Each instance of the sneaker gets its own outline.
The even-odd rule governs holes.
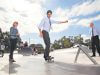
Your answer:
[[[13,58],[12,62],[16,62]]]
[[[92,55],[91,57],[96,57],[96,55]]]
[[[13,59],[9,59],[10,62],[17,62]]]

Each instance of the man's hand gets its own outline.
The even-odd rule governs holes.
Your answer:
[[[20,36],[19,32],[18,34],[17,32],[17,36]]]
[[[43,37],[43,33],[41,31],[40,33],[40,37]]]
[[[39,29],[40,35],[40,37],[43,37],[43,33],[42,33],[41,29]]]
[[[67,20],[64,22],[67,23],[69,21]]]
[[[61,21],[60,24],[63,23],[67,23],[69,21],[67,20],[63,21]]]

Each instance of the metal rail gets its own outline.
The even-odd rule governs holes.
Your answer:
[[[86,50],[86,49],[89,50],[87,47],[84,47],[80,45],[79,47],[78,45],[79,48],[76,55],[74,63],[77,63],[77,61],[81,50],[82,51],[95,65],[99,64],[95,61],[97,60],[95,60],[90,56]]]

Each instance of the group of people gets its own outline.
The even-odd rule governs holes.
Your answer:
[[[38,27],[40,33],[40,37],[42,37],[44,41],[45,45],[44,58],[46,62],[48,60],[52,57],[49,55],[50,51],[50,39],[49,34],[51,27],[52,29],[52,24],[56,23],[57,24],[68,23],[68,20],[62,21],[56,21],[51,19],[52,15],[52,11],[50,10],[48,10],[46,14],[47,14],[41,21],[41,22]],[[13,24],[13,25],[10,29],[10,42],[11,46],[9,58],[9,61],[14,62],[15,62],[14,58],[13,57],[13,53],[16,47],[17,41],[17,39],[20,35],[17,28],[18,24],[18,23],[16,20]],[[92,50],[93,54],[92,57],[95,57],[96,56],[95,52],[96,54],[96,48],[99,54],[100,57],[100,48],[99,39],[99,35],[93,23],[90,23],[90,26],[92,30],[92,38],[91,36],[92,42]]]
[[[68,21],[69,20],[61,21],[55,21],[51,19],[52,13],[52,11],[50,10],[47,11],[47,16],[43,18],[41,22],[38,27],[40,33],[40,37],[43,37],[44,42],[46,47],[45,46],[44,58],[46,61],[50,59],[51,56],[49,56],[50,50],[50,41],[49,32],[52,27],[50,26],[54,23],[59,24],[63,23],[67,23]],[[10,39],[11,49],[10,50],[9,61],[14,62],[15,62],[14,58],[13,57],[13,53],[16,47],[17,42],[17,38],[20,36],[17,28],[18,24],[18,23],[16,20],[13,24],[13,25],[10,29]]]

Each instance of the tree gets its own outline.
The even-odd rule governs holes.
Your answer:
[[[68,48],[72,46],[72,43],[71,43],[69,38],[66,38],[63,43],[64,44],[64,48]]]
[[[0,43],[3,38],[4,38],[3,35],[1,28],[0,29]]]
[[[63,37],[57,41],[57,40],[54,41],[53,48],[57,49],[64,48],[68,48],[72,46],[72,44],[70,40],[70,38],[66,38],[65,36]]]
[[[75,36],[74,39],[74,43],[79,44],[83,44],[83,37],[82,39],[81,35],[77,36]]]
[[[10,46],[10,33],[8,32],[3,32],[4,39],[5,47],[5,51],[8,52],[9,52]]]
[[[60,49],[61,45],[60,47],[59,41],[55,40],[53,45],[52,45],[54,49]]]

